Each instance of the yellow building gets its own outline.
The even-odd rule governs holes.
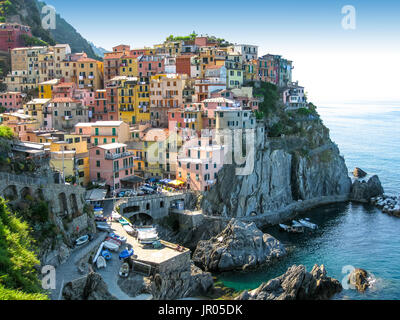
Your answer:
[[[145,82],[140,82],[138,78],[134,77],[127,78],[121,82],[121,85],[118,89],[118,94],[119,102],[118,100],[120,120],[132,125],[137,123],[146,122],[150,121],[150,107],[149,109],[150,99],[149,84]]]
[[[75,181],[85,186],[89,183],[90,179],[89,153],[88,151],[87,140],[76,134],[65,134],[63,141],[54,141],[50,143],[51,159],[51,165],[58,171],[62,172],[63,163],[64,161],[64,176],[69,178],[74,177]]]
[[[137,77],[138,75],[138,65],[136,57],[132,55],[123,55],[121,58],[121,63],[119,71],[119,75],[123,76],[132,77]]]
[[[103,88],[103,63],[86,57],[81,57],[77,62],[78,89],[88,89],[93,92]]]
[[[54,86],[59,84],[61,80],[57,79],[52,79],[54,80],[51,80],[40,83],[38,87],[39,91],[39,98],[44,99],[50,99],[52,98],[52,94],[53,88]]]
[[[48,123],[45,123],[44,112],[45,108],[49,105],[51,100],[47,98],[45,99],[34,99],[29,102],[23,106],[24,112],[24,114],[36,119],[41,127],[45,127]]]

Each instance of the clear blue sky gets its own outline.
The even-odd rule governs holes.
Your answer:
[[[294,77],[305,85],[310,97],[318,101],[332,101],[340,91],[342,99],[353,100],[400,100],[398,85],[400,46],[400,1],[392,0],[371,1],[367,0],[349,0],[345,1],[327,0],[282,0],[278,1],[260,0],[243,1],[207,0],[196,1],[158,0],[147,1],[125,0],[46,0],[51,5],[87,39],[107,49],[122,43],[137,47],[149,46],[162,42],[169,35],[187,35],[194,30],[199,34],[215,35],[236,43],[248,43],[258,45],[260,54],[270,53],[281,54],[295,62]],[[343,30],[341,22],[343,17],[341,10],[344,5],[353,5],[356,10],[356,30]]]

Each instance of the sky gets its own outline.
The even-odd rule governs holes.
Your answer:
[[[282,55],[294,63],[293,80],[298,80],[300,85],[305,86],[309,99],[315,103],[363,101],[400,101],[399,79],[400,69],[400,1],[396,0],[389,1],[351,0],[344,1],[328,0],[282,0],[220,1],[200,0],[196,1],[160,0],[84,0],[47,0],[65,20],[74,26],[83,37],[108,50],[119,44],[128,44],[135,48],[161,43],[170,35],[187,35],[194,31],[200,35],[214,35],[234,43],[254,44],[259,46],[259,56],[269,53]],[[355,8],[355,29],[343,29],[342,20],[348,16],[348,12],[342,14],[342,8],[349,4]]]

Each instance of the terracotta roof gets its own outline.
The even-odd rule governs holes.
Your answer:
[[[118,59],[122,57],[124,55],[123,52],[112,52],[108,53],[105,53],[104,55],[104,59]]]
[[[78,103],[81,101],[78,101],[69,97],[61,97],[59,98],[55,98],[51,100],[51,102],[56,103]]]

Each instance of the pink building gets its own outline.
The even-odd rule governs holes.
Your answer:
[[[161,74],[165,72],[164,58],[160,56],[145,56],[145,55],[138,58],[138,71],[139,77],[149,77],[156,74]]]
[[[24,40],[22,36],[25,35],[32,37],[32,35],[30,27],[22,25],[15,23],[0,23],[0,51],[9,51],[15,48],[22,47],[26,46]]]
[[[117,193],[121,187],[121,179],[130,177],[134,175],[134,154],[127,151],[127,144],[113,143],[111,144],[101,145],[94,147],[89,150],[90,174],[90,180],[93,182],[103,184],[110,187],[110,190],[115,190]]]
[[[0,93],[0,107],[4,107],[7,111],[17,110],[21,108],[22,108],[22,96],[20,92],[8,92],[4,93]]]
[[[217,98],[212,98],[203,100],[205,115],[206,117],[211,119],[215,119],[215,112],[218,107],[233,107],[236,105],[235,101],[221,97]]]
[[[223,146],[212,144],[212,139],[203,136],[201,139],[192,139],[183,146],[183,151],[179,154],[178,159],[177,171],[176,175],[177,179],[185,182],[192,190],[201,191],[209,190],[212,185],[216,182],[218,172],[223,167],[224,151]]]

